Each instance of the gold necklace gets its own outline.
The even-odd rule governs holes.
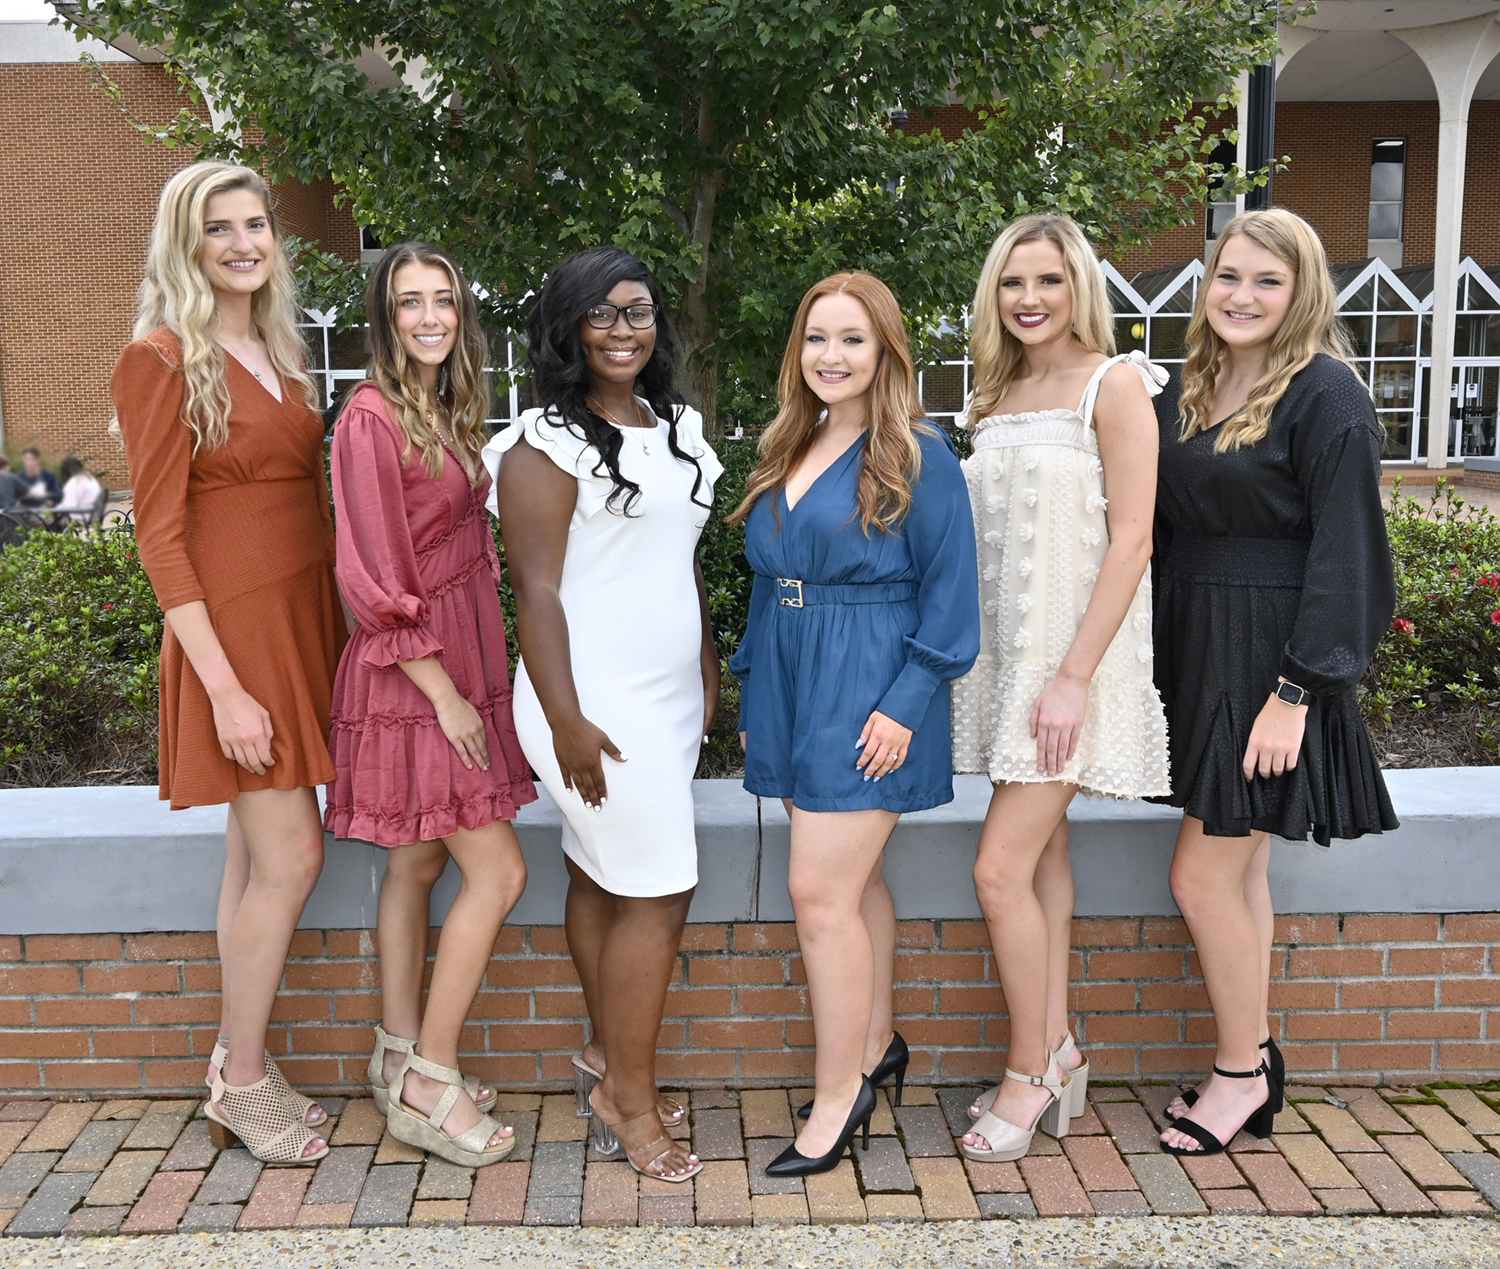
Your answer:
[[[641,433],[642,449],[647,455],[651,453],[646,433],[649,429],[648,425],[643,424],[629,425],[622,422],[596,400],[592,402],[593,407],[609,421],[621,428]],[[638,412],[640,411],[639,403],[632,400]]]

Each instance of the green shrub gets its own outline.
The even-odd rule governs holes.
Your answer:
[[[85,536],[38,533],[0,554],[0,785],[43,785],[150,781],[155,778],[158,656],[163,621],[127,530],[114,530]],[[1376,727],[1401,729],[1431,713],[1434,705],[1463,711],[1491,758],[1500,750],[1500,521],[1485,508],[1470,506],[1444,481],[1429,499],[1419,500],[1397,490],[1388,519],[1398,587],[1396,619],[1377,651],[1360,700]],[[743,530],[725,525],[724,516],[738,504],[755,458],[754,440],[725,440],[715,445],[726,467],[700,551],[716,637],[726,663],[741,638],[748,615],[751,572],[743,556]],[[739,763],[735,729],[739,687],[725,665],[719,716],[699,774],[729,774]],[[514,630],[514,609],[507,581],[501,592],[508,628]]]
[[[35,532],[0,555],[0,780],[7,784],[104,783],[154,780],[156,762],[158,655],[164,621],[137,556],[135,540],[129,530],[108,530],[84,535]]]
[[[1398,706],[1422,710],[1447,696],[1460,705],[1500,707],[1500,522],[1486,506],[1469,504],[1443,479],[1427,500],[1403,494],[1398,480],[1387,522],[1395,565],[1397,601],[1393,626],[1379,646],[1365,684],[1364,709],[1374,723],[1388,723]],[[1496,749],[1496,721],[1479,723],[1487,748]]]

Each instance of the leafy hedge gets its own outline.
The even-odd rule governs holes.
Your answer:
[[[0,783],[51,785],[151,781],[155,769],[157,662],[163,622],[128,531],[108,531],[90,536],[37,534],[0,555]],[[1388,519],[1398,586],[1397,618],[1375,657],[1361,700],[1373,725],[1388,728],[1418,711],[1464,707],[1489,761],[1500,757],[1500,521],[1485,508],[1470,506],[1445,482],[1430,498],[1416,499],[1397,491]],[[750,574],[743,557],[741,530],[726,526],[721,513],[737,505],[756,453],[753,441],[728,441],[718,445],[727,470],[715,497],[719,509],[702,537],[701,559],[720,648],[726,659],[736,645],[747,620]],[[726,669],[720,715],[699,773],[721,774],[732,770],[739,756],[733,730],[739,689]],[[502,594],[509,622],[514,616],[507,585]]]

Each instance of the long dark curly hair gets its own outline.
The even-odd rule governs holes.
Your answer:
[[[656,415],[668,422],[668,449],[678,460],[694,466],[695,478],[691,500],[708,508],[712,502],[700,502],[698,496],[705,481],[697,461],[679,446],[677,428],[685,403],[674,387],[676,345],[655,278],[640,260],[617,246],[602,246],[569,254],[548,274],[527,318],[528,358],[533,370],[536,396],[548,415],[591,444],[601,457],[592,474],[607,473],[613,485],[606,507],[629,516],[640,496],[640,486],[623,475],[618,461],[624,439],[619,429],[592,411],[585,401],[592,387],[579,327],[587,309],[606,300],[611,290],[623,280],[643,283],[657,309],[656,339],[653,351],[636,384]]]

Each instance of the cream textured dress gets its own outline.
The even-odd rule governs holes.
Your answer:
[[[964,464],[974,511],[980,572],[982,650],[972,671],[952,684],[955,772],[984,773],[994,782],[1066,782],[1079,784],[1086,794],[1136,798],[1170,793],[1164,711],[1152,678],[1152,602],[1149,570],[1142,578],[1128,612],[1093,676],[1081,738],[1075,755],[1058,777],[1038,773],[1030,719],[1037,695],[1057,672],[1079,628],[1108,547],[1103,470],[1091,418],[1100,382],[1110,366],[1123,362],[1137,371],[1154,397],[1168,376],[1138,352],[1112,358],[1093,373],[1078,407],[984,418],[975,430],[972,455]]]

